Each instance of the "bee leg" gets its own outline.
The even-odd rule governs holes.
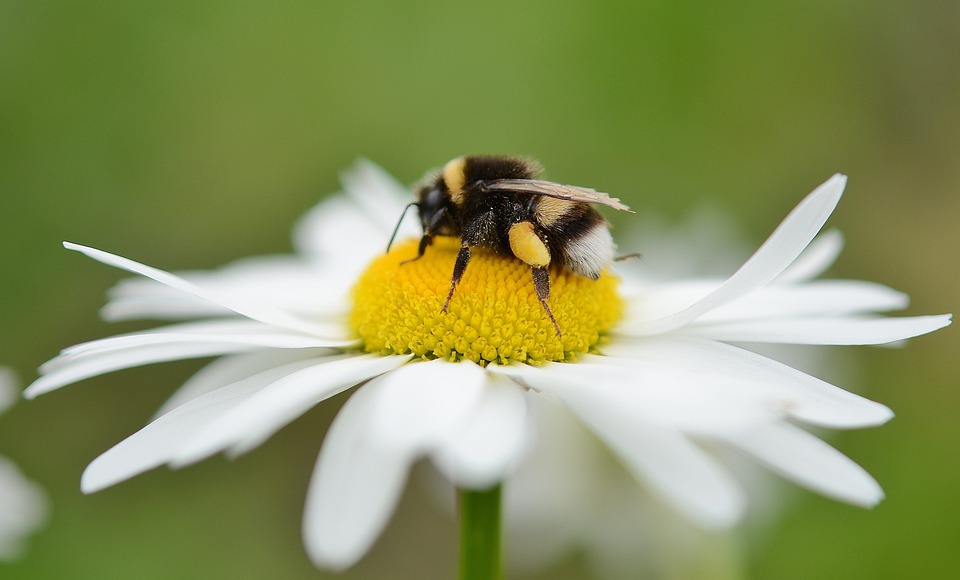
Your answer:
[[[421,238],[418,249],[418,253],[416,257],[401,261],[400,264],[401,265],[418,260],[423,256],[427,247],[432,244],[433,236],[426,232]]]
[[[542,267],[533,267],[531,268],[534,285],[539,301],[556,329],[556,333],[558,337],[562,334],[559,326],[552,312],[547,303],[550,293],[550,286],[549,269],[546,265]]]
[[[451,280],[451,287],[445,302],[442,308],[442,312],[446,312],[457,285],[461,280],[471,256],[470,246],[462,245],[457,256]]]
[[[430,219],[429,223],[425,224],[424,229],[424,233],[420,241],[418,249],[418,255],[415,257],[401,262],[400,265],[417,260],[423,256],[427,247],[432,243],[432,232],[440,223],[447,212],[446,208],[440,208]]]

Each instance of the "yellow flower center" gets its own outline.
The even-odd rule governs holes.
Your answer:
[[[446,236],[435,239],[422,258],[404,264],[400,263],[416,256],[417,239],[397,244],[391,252],[373,260],[353,289],[353,308],[349,321],[362,340],[364,351],[383,354],[412,354],[428,359],[470,360],[485,365],[490,363],[562,361],[595,348],[604,333],[622,316],[623,302],[617,292],[618,279],[606,271],[596,282],[560,268],[551,268],[551,292],[548,303],[562,332],[560,337],[539,301],[533,285],[530,267],[519,260],[479,249],[475,251],[446,311],[442,307],[450,288],[452,272],[460,241]]]

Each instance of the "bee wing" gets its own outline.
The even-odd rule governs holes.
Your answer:
[[[487,191],[499,191],[531,194],[587,203],[602,204],[619,210],[632,211],[628,206],[620,202],[619,198],[612,197],[605,193],[588,188],[560,184],[542,180],[520,179],[499,179],[485,182],[481,185],[481,189]]]

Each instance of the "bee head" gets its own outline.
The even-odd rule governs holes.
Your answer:
[[[457,235],[454,226],[455,205],[447,189],[444,185],[442,178],[421,187],[418,193],[418,202],[416,203],[424,233],[435,235]]]

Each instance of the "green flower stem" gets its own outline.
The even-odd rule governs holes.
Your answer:
[[[459,489],[460,537],[460,580],[502,580],[501,549],[501,505],[502,485],[499,484],[492,488],[480,491]]]

